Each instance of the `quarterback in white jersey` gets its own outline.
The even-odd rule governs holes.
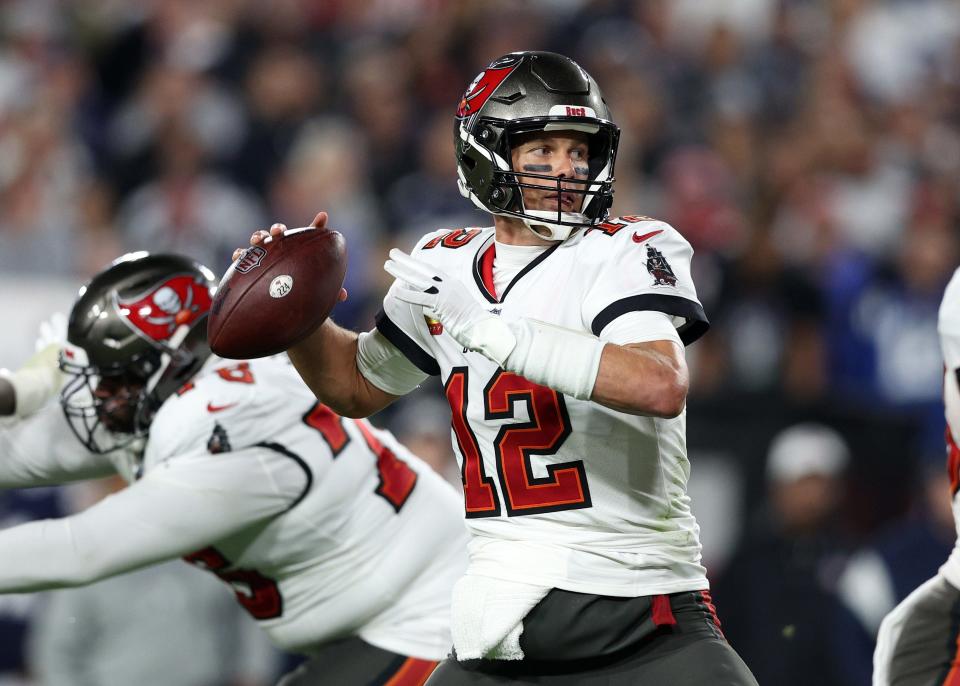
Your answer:
[[[285,357],[239,362],[210,357],[205,341],[206,314],[210,306],[208,273],[189,260],[172,256],[139,254],[116,262],[84,289],[72,313],[62,368],[73,376],[62,392],[63,409],[53,402],[0,432],[0,488],[50,483],[120,472],[132,485],[83,512],[64,519],[35,522],[0,531],[0,592],[24,592],[84,584],[178,556],[209,571],[234,587],[237,599],[281,649],[322,657],[324,674],[341,683],[388,683],[376,679],[403,671],[403,684],[420,684],[450,649],[449,611],[451,588],[466,566],[466,533],[458,519],[460,504],[455,490],[390,435],[361,419],[344,419],[316,400]],[[152,342],[165,345],[169,358],[148,360]],[[309,662],[302,670],[304,684],[312,679]],[[178,304],[164,313],[166,299]]]
[[[881,623],[874,655],[873,686],[905,686],[960,683],[960,626],[957,622],[956,609],[960,604],[960,539],[949,557],[940,568],[937,575],[920,586],[892,610]],[[943,390],[946,422],[946,455],[955,525],[960,532],[960,400],[960,269],[957,269],[947,286],[938,313],[938,328],[944,362]]]
[[[419,306],[399,299],[400,282],[394,284],[376,321],[378,330],[425,374],[440,375],[453,413],[453,434],[462,469],[467,524],[472,533],[470,573],[586,593],[625,597],[707,589],[708,583],[700,559],[699,531],[686,493],[689,465],[686,454],[685,413],[665,418],[624,413],[564,394],[506,370],[480,353],[468,352]],[[662,339],[691,342],[708,328],[690,277],[691,246],[668,224],[639,217],[619,217],[549,246],[518,247],[495,242],[494,228],[442,231],[424,237],[411,256],[461,282],[475,299],[507,324],[526,318],[586,333],[618,345]]]
[[[471,83],[459,104],[454,124],[459,188],[464,196],[493,216],[494,227],[441,231],[424,236],[411,255],[393,249],[384,268],[395,277],[374,331],[357,336],[327,322],[288,355],[318,397],[346,414],[362,416],[413,390],[429,375],[439,375],[452,411],[452,437],[461,467],[467,523],[471,533],[469,568],[454,590],[452,626],[455,653],[432,674],[430,684],[500,684],[535,676],[538,684],[686,683],[691,686],[756,684],[748,669],[723,638],[709,595],[696,524],[686,491],[688,475],[684,415],[688,378],[683,346],[699,337],[708,327],[690,275],[691,246],[668,224],[631,215],[609,220],[618,133],[596,82],[570,58],[548,52],[517,52],[496,59]],[[282,236],[284,225],[273,225],[269,235]],[[321,211],[313,225],[324,226],[328,216]],[[250,242],[259,243],[268,233],[256,232]]]

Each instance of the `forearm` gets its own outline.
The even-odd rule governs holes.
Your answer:
[[[153,471],[125,489],[68,518],[32,522],[0,531],[0,593],[37,591],[52,588],[82,585],[193,552],[285,512],[303,491],[308,478],[296,463],[266,448],[248,448],[225,457],[209,455],[172,459],[167,467]]]
[[[29,592],[82,585],[105,576],[97,563],[94,550],[76,549],[70,519],[29,522],[0,532],[0,559],[4,559],[3,570],[0,574],[0,593]]]
[[[687,368],[683,360],[683,353],[677,344],[669,341],[656,341],[651,343],[623,346],[608,344],[604,346],[599,369],[591,400],[610,408],[632,414],[670,418],[679,415],[684,409],[689,380]]]
[[[341,415],[349,417],[366,417],[386,407],[397,397],[387,393],[373,385],[360,373],[357,364],[358,334],[338,326],[328,319],[316,332],[302,342],[288,350],[288,355],[301,377],[319,400]]]
[[[116,470],[109,456],[89,452],[77,439],[69,427],[60,406],[49,404],[25,419],[4,421],[0,429],[0,488],[13,488],[55,484],[109,475]]]
[[[484,354],[498,361],[504,368],[537,383],[579,399],[589,399],[612,409],[633,414],[668,418],[680,415],[685,404],[688,376],[682,346],[670,340],[656,340],[625,345],[607,343],[592,335],[532,320],[521,319],[509,325],[491,317],[474,329],[486,341]],[[502,361],[498,360],[509,347],[511,352]]]

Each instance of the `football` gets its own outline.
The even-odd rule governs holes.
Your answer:
[[[338,301],[347,266],[345,243],[342,234],[328,229],[307,227],[287,230],[281,239],[267,238],[259,245],[249,247],[230,267],[221,280],[212,304],[208,322],[208,341],[213,352],[219,356],[232,359],[252,359],[280,353],[305,338],[322,324]]]

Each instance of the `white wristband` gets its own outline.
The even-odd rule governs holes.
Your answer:
[[[604,344],[598,337],[531,319],[521,319],[508,325],[516,339],[516,344],[502,365],[507,370],[521,375],[533,382],[541,384],[578,399],[589,399],[592,394],[598,373]]]

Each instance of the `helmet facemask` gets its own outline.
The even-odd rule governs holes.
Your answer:
[[[159,359],[154,355],[123,368],[101,369],[86,362],[86,355],[82,348],[68,345],[61,353],[60,368],[68,378],[61,391],[60,402],[73,432],[88,450],[95,453],[106,453],[126,446],[146,433],[155,408],[151,401],[149,389],[151,377],[150,369],[159,367]]]

